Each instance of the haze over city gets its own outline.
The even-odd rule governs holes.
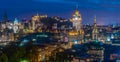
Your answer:
[[[88,21],[90,24],[93,23],[93,18],[95,14],[97,17],[97,23],[100,24],[113,24],[120,23],[120,8],[119,4],[120,6],[120,1],[118,0],[113,0],[115,1],[111,0],[84,0],[86,1],[80,0],[3,0],[1,1],[0,2],[0,20],[3,20],[3,15],[5,11],[7,12],[8,16],[8,18],[12,20],[16,17],[20,19],[27,18],[25,19],[29,19],[38,12],[39,13],[42,15],[43,14],[47,14],[49,16],[59,16],[67,19],[72,17],[71,13],[72,14],[73,14],[75,9],[76,9],[76,5],[78,5],[78,8],[81,14],[82,14],[83,22],[85,25]]]

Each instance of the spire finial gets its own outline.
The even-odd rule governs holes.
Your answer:
[[[7,12],[5,10],[4,15],[4,21],[7,22]]]
[[[38,10],[37,12],[37,16],[39,16]]]
[[[94,23],[96,23],[96,14],[94,17]]]
[[[76,10],[78,10],[78,4],[76,4]]]
[[[37,15],[38,16],[39,16],[38,12]]]

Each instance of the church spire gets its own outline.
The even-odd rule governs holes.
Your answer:
[[[94,17],[94,24],[96,24],[96,14]]]
[[[76,6],[75,15],[80,16],[81,16],[78,9],[78,4],[76,4]]]
[[[97,27],[96,18],[96,14],[94,17],[94,22],[92,34],[92,39],[94,40],[98,40],[98,32],[99,34]]]
[[[6,23],[8,21],[7,12],[4,12],[4,22]]]
[[[39,16],[39,13],[37,11],[37,16]]]
[[[76,4],[76,10],[78,10],[78,4]]]

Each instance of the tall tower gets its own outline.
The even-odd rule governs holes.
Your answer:
[[[80,30],[82,26],[81,21],[82,23],[82,19],[81,15],[78,10],[78,6],[74,14],[73,15],[72,21],[73,23],[73,27],[75,27],[75,30],[79,31]]]
[[[75,29],[77,32],[78,33],[77,38],[80,42],[83,42],[84,34],[84,30],[82,28],[82,17],[79,11],[78,10],[78,4],[76,7],[76,10],[74,14],[72,19],[73,25],[74,28],[75,26]]]
[[[3,21],[5,25],[5,28],[9,27],[8,26],[8,21],[7,12],[4,12],[3,19],[4,17],[4,21]]]
[[[15,18],[14,23],[14,28],[13,26],[14,33],[17,33],[19,28],[19,22],[17,18]]]
[[[37,15],[33,16],[32,19],[32,30],[35,30],[36,28],[36,22],[39,22],[40,18],[39,14],[37,12]]]
[[[4,35],[5,36],[4,39],[5,41],[7,38],[8,33],[5,29],[7,29],[8,25],[8,23],[7,12],[4,12],[4,17],[3,15],[4,19],[4,22],[3,20],[4,24],[4,28],[2,26],[2,30],[5,30]]]
[[[4,22],[6,23],[8,20],[7,14],[8,13],[4,12]]]
[[[69,41],[68,45],[69,43],[68,47],[70,47],[75,44],[80,44],[84,42],[83,38],[84,40],[84,30],[82,28],[82,17],[79,11],[78,12],[78,7],[77,7],[74,14],[73,15],[73,19],[72,17],[71,21],[73,24],[74,29],[70,31],[69,32]]]
[[[96,20],[96,15],[94,18],[94,22],[92,34],[92,40],[98,40],[98,36],[99,32],[98,32]]]

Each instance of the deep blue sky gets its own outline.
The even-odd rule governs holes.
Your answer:
[[[9,19],[13,19],[12,20],[16,17],[20,19],[25,18],[30,19],[32,15],[36,14],[38,12],[40,14],[47,14],[49,16],[60,16],[64,18],[71,18],[76,8],[77,3],[78,4],[78,8],[81,14],[82,14],[83,22],[84,23],[93,23],[93,19],[95,14],[97,17],[97,23],[100,24],[107,24],[116,23],[120,23],[120,0],[1,0],[0,3],[0,20],[4,19],[3,18],[3,15],[5,11],[9,14],[8,15]]]

